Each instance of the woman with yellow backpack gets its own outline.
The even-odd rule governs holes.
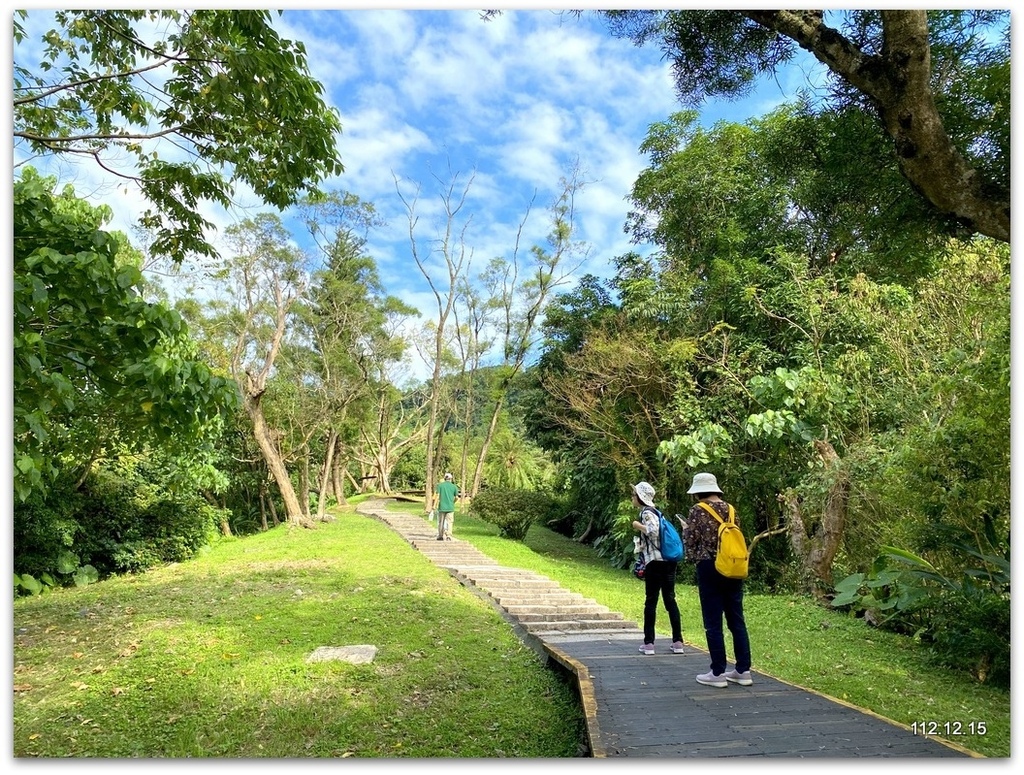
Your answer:
[[[725,554],[716,569],[716,559],[719,552],[720,527],[724,533],[737,524],[734,509],[723,497],[715,476],[705,472],[695,474],[688,493],[695,497],[696,502],[689,512],[684,533],[685,557],[696,564],[698,592],[711,662],[710,672],[696,676],[697,683],[718,688],[726,688],[730,682],[747,687],[753,683],[750,673],[751,661],[750,644],[743,611],[743,579],[746,574],[745,544],[742,550],[742,562],[736,557],[730,565],[741,564],[740,570],[727,566]],[[723,627],[723,617],[732,636],[735,655],[735,669],[728,670]]]

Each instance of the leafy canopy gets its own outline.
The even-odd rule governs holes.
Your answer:
[[[13,349],[15,490],[22,499],[64,467],[88,465],[114,437],[124,444],[137,445],[148,440],[189,445],[235,400],[234,383],[214,374],[197,356],[182,317],[162,304],[147,303],[140,294],[141,275],[136,265],[120,260],[126,245],[123,235],[106,233],[99,228],[109,215],[107,208],[95,208],[75,196],[71,186],[55,194],[52,179],[43,179],[29,167],[14,184],[13,209]]]
[[[65,10],[53,12],[56,26],[44,35],[40,62],[25,61],[33,50],[23,23],[29,12],[17,11],[14,24],[13,122],[16,159],[28,154],[89,157],[109,173],[135,184],[151,207],[142,214],[141,224],[155,235],[151,251],[180,261],[190,253],[212,256],[215,251],[203,235],[211,224],[199,213],[204,201],[228,207],[237,184],[249,186],[265,203],[284,209],[305,193],[314,193],[320,180],[344,171],[335,146],[341,127],[337,112],[322,101],[322,86],[308,75],[303,43],[282,39],[271,25],[271,12],[264,10]],[[127,158],[128,168],[117,166]]]

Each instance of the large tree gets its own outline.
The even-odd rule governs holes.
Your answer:
[[[399,181],[395,178],[396,190],[407,212],[411,254],[418,268],[426,281],[435,300],[437,316],[433,324],[431,350],[424,356],[431,365],[429,411],[426,433],[425,509],[429,511],[433,496],[436,457],[444,427],[438,421],[444,384],[442,379],[445,362],[448,358],[447,343],[452,336],[448,328],[473,252],[466,235],[471,218],[462,213],[475,175],[471,175],[459,191],[459,174],[450,170],[450,178],[445,182],[436,175],[432,176],[440,189],[439,197],[443,214],[437,227],[440,237],[430,242],[434,247],[426,247],[417,231],[419,219],[417,208],[419,191],[411,198],[403,193]],[[439,256],[444,265],[444,274],[439,280],[431,270],[435,256]]]
[[[851,109],[815,112],[805,100],[740,124],[720,122],[709,128],[701,127],[697,111],[683,111],[652,125],[639,149],[650,157],[650,166],[639,174],[632,190],[633,207],[625,225],[635,242],[660,246],[664,268],[696,272],[710,281],[740,261],[771,263],[771,251],[781,248],[805,255],[819,272],[832,266],[848,274],[863,271],[875,279],[909,281],[927,272],[936,248],[945,242],[943,219],[913,190],[883,149],[886,141],[878,126],[860,111]],[[712,298],[717,288],[708,288]]]
[[[520,254],[518,235],[508,257],[493,259],[483,276],[491,306],[497,311],[495,318],[501,350],[501,360],[492,394],[491,416],[487,426],[469,494],[474,497],[481,489],[485,464],[513,381],[520,373],[539,338],[539,328],[546,308],[552,296],[582,264],[587,252],[587,245],[575,239],[576,225],[575,197],[584,186],[581,169],[575,162],[560,181],[560,190],[549,208],[550,226],[546,246],[532,245],[526,258]]]
[[[278,217],[272,214],[261,214],[229,228],[228,237],[233,247],[233,255],[225,260],[217,276],[221,282],[220,295],[212,306],[223,313],[221,322],[226,338],[230,340],[229,368],[238,385],[242,401],[252,432],[269,471],[278,487],[290,524],[306,526],[310,525],[308,501],[304,503],[298,498],[287,467],[287,454],[282,448],[283,430],[269,422],[266,406],[271,380],[277,376],[277,365],[288,336],[294,334],[296,313],[308,290],[308,257],[288,244],[289,236]]]
[[[350,193],[333,192],[321,202],[306,202],[303,208],[306,225],[322,256],[322,268],[314,273],[308,302],[301,315],[303,334],[314,362],[305,385],[318,396],[317,411],[306,418],[306,425],[319,424],[322,435],[326,437],[321,468],[318,517],[325,517],[327,493],[332,492],[340,503],[345,501],[340,473],[346,469],[364,425],[372,424],[375,399],[380,397],[378,359],[388,361],[401,357],[405,343],[387,329],[392,316],[412,316],[416,311],[385,293],[375,261],[366,248],[368,230],[384,224],[373,206]],[[385,487],[387,478],[382,475],[379,481]]]
[[[679,98],[685,106],[698,106],[708,98],[737,98],[751,89],[758,77],[773,75],[803,48],[826,66],[833,78],[829,98],[822,102],[830,107],[855,106],[874,115],[890,139],[890,151],[909,183],[949,221],[950,232],[980,233],[1008,243],[1010,235],[1010,44],[1008,11],[902,10],[825,11],[821,10],[661,10],[604,12],[614,34],[630,38],[638,44],[658,44],[672,64]]]
[[[142,279],[137,260],[123,234],[105,232],[101,227],[110,215],[109,208],[93,206],[76,196],[71,186],[54,192],[54,179],[43,179],[28,167],[14,185],[13,294],[14,488],[22,500],[35,489],[45,489],[55,475],[63,471],[83,480],[92,464],[114,447],[130,453],[152,443],[184,451],[196,448],[234,398],[234,386],[200,359],[182,317],[162,303],[148,303],[141,294]]]
[[[271,25],[272,12],[264,10],[62,10],[53,12],[17,10],[14,25],[13,132],[16,164],[34,155],[91,159],[116,181],[134,184],[150,207],[139,220],[154,236],[151,252],[181,260],[191,253],[210,256],[215,253],[204,231],[212,225],[200,213],[206,202],[230,206],[237,184],[248,185],[265,204],[285,209],[326,177],[343,171],[335,146],[341,123],[336,112],[322,101],[322,86],[309,75],[302,43],[281,38]],[[26,31],[42,13],[51,13],[55,26],[36,41]]]

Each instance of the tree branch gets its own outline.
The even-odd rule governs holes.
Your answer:
[[[979,174],[958,151],[946,132],[931,89],[931,55],[926,10],[897,11],[884,9],[881,13],[883,32],[882,54],[868,55],[837,31],[823,24],[821,11],[743,11],[748,18],[793,40],[838,75],[871,99],[886,131],[894,143],[897,161],[904,176],[937,209],[954,217],[970,229],[1005,242],[1010,240],[1010,191],[991,192]]]

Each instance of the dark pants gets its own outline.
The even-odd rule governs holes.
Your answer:
[[[696,564],[698,589],[703,621],[711,660],[711,672],[718,676],[727,670],[727,662],[723,626],[723,617],[732,636],[735,655],[735,669],[741,673],[749,671],[751,664],[750,644],[743,612],[743,581],[727,578],[718,573],[714,566],[714,559],[701,560]]]
[[[644,643],[655,643],[655,625],[659,596],[661,596],[668,614],[672,632],[673,642],[682,641],[681,623],[679,610],[675,597],[675,583],[677,563],[662,560],[648,563],[645,570]]]

